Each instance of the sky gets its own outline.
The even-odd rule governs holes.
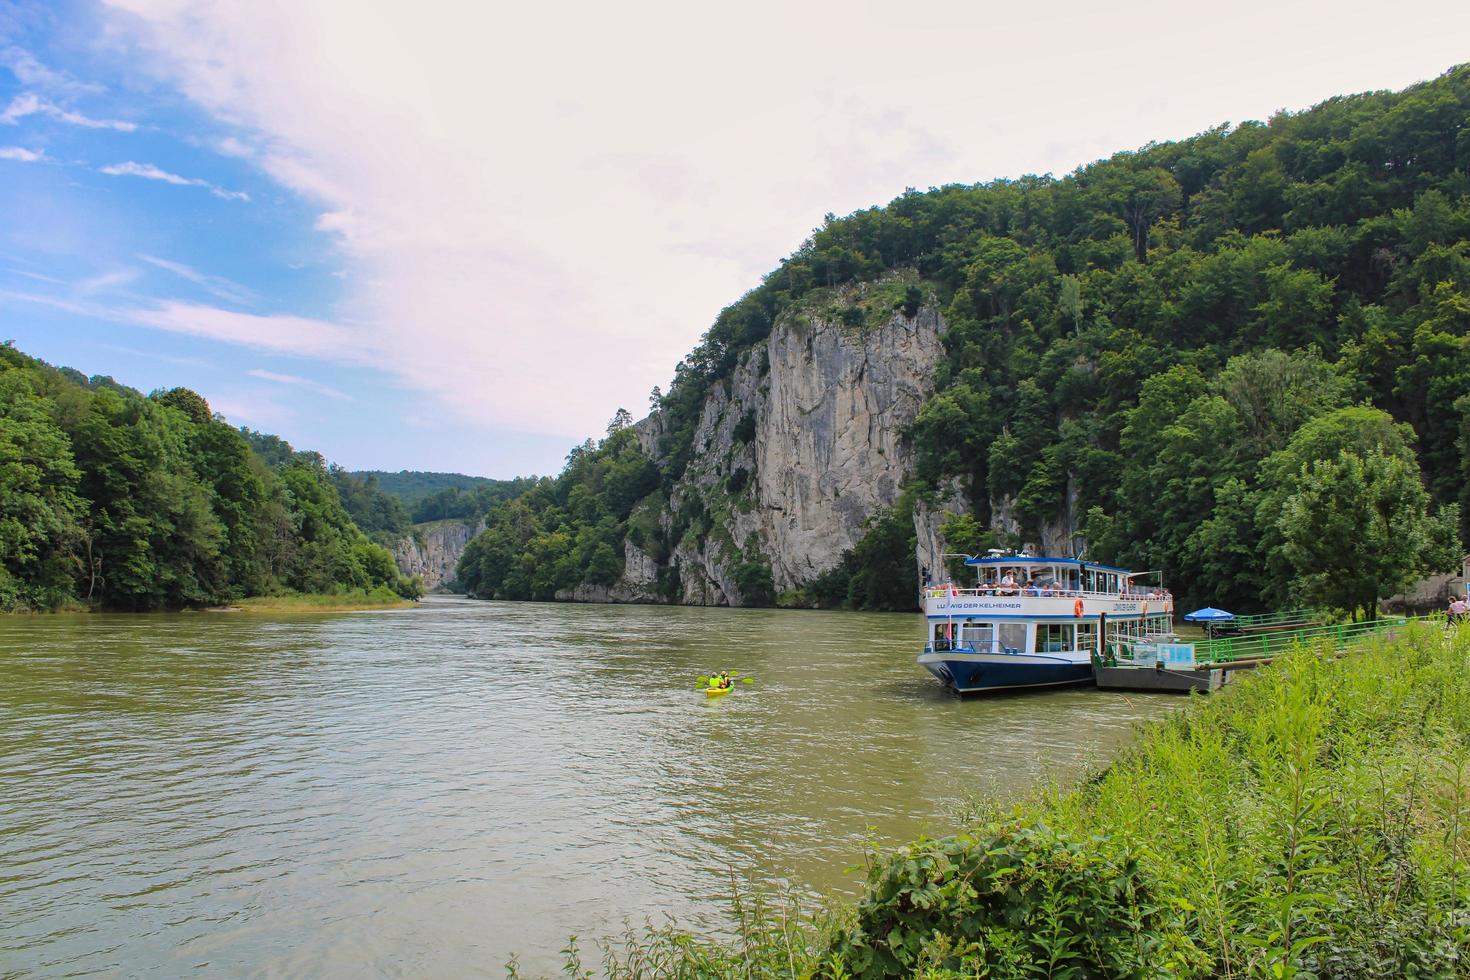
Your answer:
[[[1386,9],[1380,2],[1084,3],[887,2],[593,3],[277,0],[0,0],[0,338],[35,356],[140,388],[193,387],[233,423],[274,433],[352,469],[445,470],[495,477],[557,473],[569,448],[601,433],[619,406],[639,416],[721,309],[751,288],[830,214],[884,204],[907,189],[1069,171],[1115,152],[1312,105],[1337,94],[1405,87],[1470,59],[1470,3],[1433,0]]]

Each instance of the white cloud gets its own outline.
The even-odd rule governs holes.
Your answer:
[[[8,160],[20,162],[38,162],[45,158],[44,152],[31,150],[21,147],[0,147],[0,160]]]
[[[350,401],[354,400],[351,395],[330,386],[300,376],[278,373],[260,369],[253,369],[245,372],[251,377],[284,385],[304,388],[329,398],[339,400]]]
[[[1460,0],[1435,0],[1405,8],[1385,23],[1379,4],[1344,0],[1325,21],[1314,7],[1245,0],[1225,19],[1164,3],[1012,5],[922,1],[906,7],[821,0],[796,5],[765,0],[724,7],[660,0],[578,5],[419,3],[412,11],[348,0],[266,5],[243,0],[111,0],[114,31],[138,61],[237,132],[238,145],[265,173],[318,207],[317,228],[336,242],[351,273],[339,316],[355,323],[350,344],[321,346],[322,356],[374,364],[471,418],[537,432],[596,433],[619,404],[637,409],[713,319],[823,218],[892,199],[906,187],[1071,169],[1102,152],[1189,135],[1225,119],[1261,118],[1283,105],[1300,108],[1339,92],[1402,86],[1462,60],[1470,8]]]
[[[247,424],[264,431],[280,431],[292,427],[299,417],[296,410],[279,402],[264,391],[231,389],[223,391],[212,391],[206,394],[211,410],[224,416],[232,424]]]
[[[107,129],[125,132],[133,132],[138,128],[135,123],[119,120],[95,119],[74,111],[63,108],[31,92],[25,92],[15,97],[0,115],[0,124],[15,124],[21,119],[38,113],[69,124],[91,129]]]
[[[106,307],[90,301],[82,301],[52,294],[0,289],[0,301],[6,301],[37,305],[59,310],[81,317],[96,319],[112,319],[111,311]]]
[[[199,286],[217,298],[240,305],[249,305],[254,299],[254,294],[246,287],[223,277],[206,274],[185,264],[151,255],[139,253],[136,257],[142,261],[169,272]]]
[[[264,351],[345,363],[379,366],[381,353],[364,342],[370,339],[351,327],[305,317],[243,313],[179,301],[166,301],[155,307],[119,311],[118,316],[127,321],[165,331],[194,336]]]
[[[98,292],[111,290],[116,287],[129,284],[138,278],[139,272],[134,269],[122,269],[106,272],[90,278],[82,280],[74,284],[76,291],[83,295],[87,295]]]
[[[123,163],[108,165],[100,168],[100,173],[116,176],[130,176],[163,182],[179,186],[194,186],[208,189],[214,196],[229,200],[250,201],[247,193],[226,190],[200,178],[188,178],[162,169],[152,164],[128,161]]]
[[[214,150],[222,155],[237,158],[248,158],[254,155],[253,149],[242,141],[232,136],[227,136],[214,141],[211,145]]]
[[[9,69],[23,85],[59,92],[96,94],[104,91],[103,87],[94,83],[80,81],[65,72],[54,70],[42,64],[29,52],[15,45],[9,45],[0,50],[0,64]]]

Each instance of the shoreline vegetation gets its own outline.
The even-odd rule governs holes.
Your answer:
[[[417,600],[408,599],[383,586],[371,591],[361,590],[335,594],[299,594],[276,596],[260,596],[239,600],[221,608],[226,611],[248,613],[303,612],[311,613],[413,608],[418,605]]]
[[[732,890],[733,938],[717,942],[670,925],[633,928],[598,945],[602,972],[611,977],[995,977],[1280,977],[1449,976],[1470,973],[1470,630],[1426,621],[1340,656],[1329,644],[1301,647],[1207,699],[1196,697],[1167,718],[1140,727],[1134,747],[1070,788],[1046,788],[1016,803],[979,803],[966,833],[942,839],[921,838],[888,854],[870,856],[862,899],[806,907],[798,897],[775,898]],[[562,952],[567,976],[591,976],[574,938]]]
[[[369,591],[363,589],[336,593],[306,593],[248,597],[213,606],[187,607],[166,612],[209,614],[232,613],[260,614],[283,613],[324,613],[415,608],[419,603],[384,587]],[[102,606],[73,601],[50,609],[23,609],[0,611],[1,616],[41,616],[61,614],[107,614],[121,612]]]
[[[109,378],[51,366],[0,342],[0,610],[96,608],[122,612],[215,608],[259,597],[393,593],[406,600],[422,595],[422,581],[402,575],[391,552],[365,534],[342,501],[344,491],[370,527],[385,498],[373,486],[354,484],[317,453],[298,451],[280,438],[230,426],[200,395],[186,388],[161,389],[146,396]]]

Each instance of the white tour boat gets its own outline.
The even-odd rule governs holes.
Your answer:
[[[978,585],[966,589],[952,584],[925,587],[926,645],[917,661],[947,685],[962,693],[1093,683],[1093,656],[1105,659],[1109,650],[1172,632],[1174,598],[1165,590],[1136,584],[1133,579],[1144,574],[1073,558],[1038,557],[991,552],[986,558],[966,558],[965,564],[977,568]]]

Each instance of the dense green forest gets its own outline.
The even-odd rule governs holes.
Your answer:
[[[656,467],[615,424],[606,439],[574,450],[562,475],[495,509],[488,534],[467,556],[459,577],[480,595],[547,598],[559,587],[608,579],[625,536],[662,560],[705,516],[681,507],[669,527],[655,521],[695,452],[694,433],[705,398],[787,316],[842,303],[851,284],[892,278],[907,283],[894,307],[911,315],[921,303],[936,306],[949,326],[936,389],[910,431],[918,463],[912,492],[932,498],[960,491],[973,510],[949,525],[950,544],[983,546],[999,502],[1021,522],[1009,545],[1034,540],[1063,513],[1078,514],[1076,545],[1094,558],[1158,570],[1183,598],[1252,610],[1301,600],[1354,608],[1453,558],[1470,512],[1470,65],[1408,89],[1332,98],[1306,111],[1208,130],[1190,139],[1120,153],[1061,178],[1044,176],[906,192],[888,205],[829,220],[757,287],[723,311],[653,404],[664,417]],[[865,560],[855,556],[798,601],[882,607],[895,583],[860,581],[871,563],[912,570],[913,536],[893,533],[902,521],[879,519]],[[835,314],[860,329],[868,312],[854,307]]]
[[[0,609],[48,609],[79,602],[109,609],[144,610],[207,606],[252,596],[304,593],[380,592],[415,598],[421,590],[417,581],[403,578],[388,552],[370,541],[349,516],[321,455],[296,451],[277,437],[235,429],[213,414],[204,398],[181,387],[145,396],[105,378],[53,367],[0,344]]]
[[[395,472],[374,470],[370,471],[353,471],[351,475],[362,480],[374,479],[383,492],[400,500],[410,511],[423,499],[448,490],[468,491],[485,484],[496,482],[487,478],[455,473],[404,470]]]
[[[380,492],[401,502],[412,524],[438,520],[480,518],[492,507],[522,494],[538,482],[536,477],[522,477],[509,480],[498,480],[461,474],[405,470],[396,472],[378,471],[357,471],[348,475],[358,480],[374,485]]]
[[[373,474],[359,476],[334,465],[329,467],[328,474],[346,511],[356,525],[377,542],[389,548],[411,530],[411,516],[400,500],[382,490]]]

